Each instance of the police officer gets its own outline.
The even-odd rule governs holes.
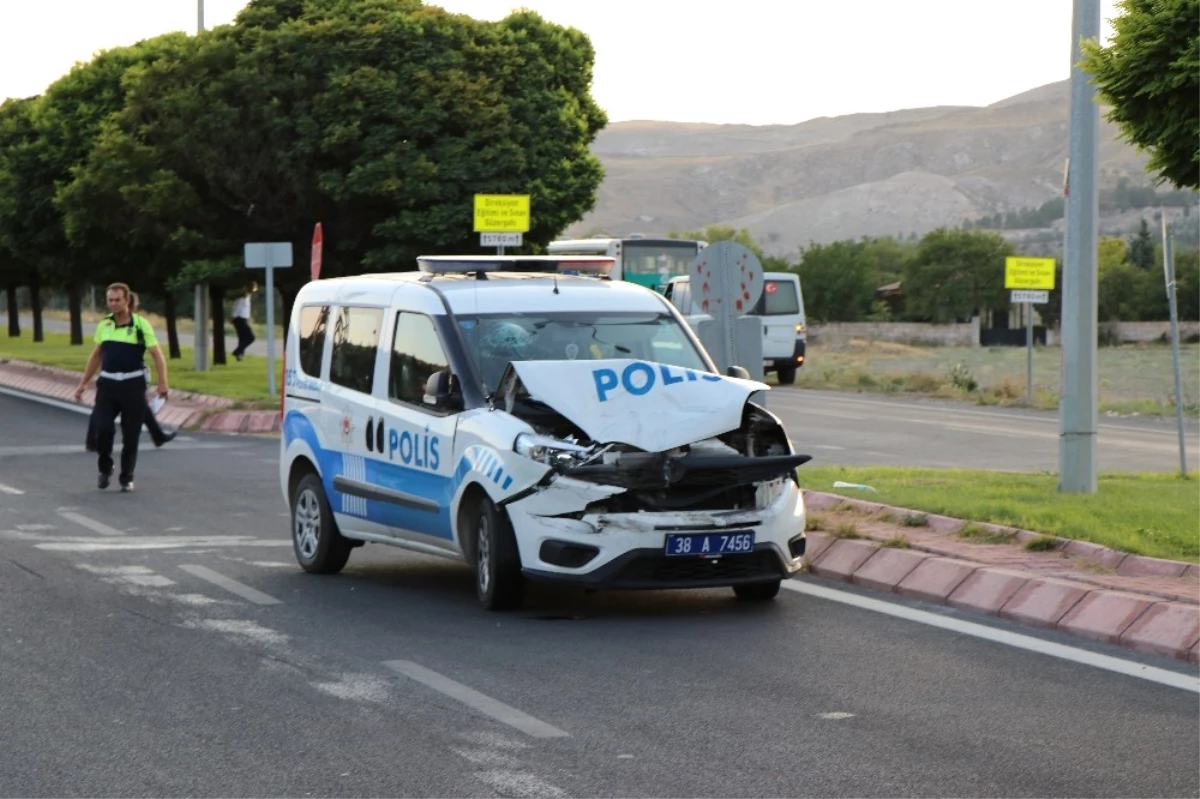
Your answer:
[[[168,393],[166,364],[151,326],[143,317],[133,314],[130,307],[131,291],[125,283],[114,283],[107,287],[106,298],[110,313],[98,324],[94,338],[96,346],[90,356],[83,376],[75,391],[76,401],[80,401],[85,388],[99,369],[96,392],[97,449],[99,472],[98,487],[105,490],[110,483],[114,464],[112,456],[116,416],[121,416],[122,448],[119,481],[122,493],[133,491],[139,438],[147,408],[145,399],[146,372],[143,360],[145,350],[149,350],[155,363],[158,396],[166,398]]]

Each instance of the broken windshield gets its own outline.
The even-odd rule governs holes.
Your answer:
[[[707,372],[708,367],[680,324],[671,315],[649,313],[576,312],[487,315],[459,319],[459,324],[470,355],[484,382],[485,393],[495,389],[508,363],[515,361],[634,359],[650,361]]]

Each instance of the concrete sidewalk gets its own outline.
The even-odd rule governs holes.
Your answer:
[[[974,529],[1004,543],[980,543],[961,536],[965,521],[828,494],[805,487],[805,496],[810,522],[806,563],[814,574],[1002,618],[1022,624],[1059,631],[1193,663],[1200,661],[1200,566],[1122,553],[1090,543],[1050,538],[1044,551],[1025,550],[1025,542],[1049,537],[1033,532],[972,522]],[[280,412],[239,410],[231,400],[175,391],[158,417],[164,425],[223,433],[274,433],[280,429]],[[81,374],[17,361],[0,359],[0,390],[87,411],[93,402],[90,388],[79,405],[71,397]],[[855,538],[832,532],[853,528]]]
[[[167,403],[156,416],[161,425],[181,429],[228,433],[274,433],[280,429],[280,412],[276,410],[241,410],[233,400],[176,390],[172,390]],[[47,399],[86,411],[94,404],[94,381],[84,394],[81,403],[75,403],[73,393],[82,373],[34,364],[29,362],[0,358],[0,389],[37,398]]]

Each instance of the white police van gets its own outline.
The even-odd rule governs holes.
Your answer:
[[[292,312],[286,346],[280,478],[291,516],[294,551],[302,569],[336,574],[363,542],[385,543],[465,561],[475,567],[478,598],[485,608],[500,610],[520,605],[524,579],[564,581],[592,588],[675,588],[732,586],[739,598],[768,600],[801,565],[806,514],[795,471],[810,456],[796,455],[777,417],[748,399],[765,384],[720,374],[677,311],[661,295],[632,283],[602,279],[613,259],[575,256],[447,256],[418,258],[419,271],[312,281],[300,290]]]

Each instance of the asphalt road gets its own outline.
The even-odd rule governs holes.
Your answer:
[[[987,469],[1011,471],[1059,471],[1059,412],[979,406],[963,402],[929,399],[907,399],[841,392],[817,391],[784,387],[767,392],[766,405],[781,417],[798,452],[814,455],[813,465],[881,465]],[[1175,418],[1101,417],[1095,446],[1097,467],[1100,472],[1125,471],[1176,472],[1179,468],[1179,444]],[[1185,447],[1191,472],[1200,469],[1200,426],[1192,421],[1185,423]]]
[[[1185,676],[1182,689],[789,590],[765,607],[739,604],[729,591],[597,593],[537,586],[522,611],[497,616],[477,609],[468,567],[374,544],[355,551],[346,570],[335,578],[306,575],[294,564],[277,476],[274,439],[191,435],[142,452],[134,495],[97,491],[93,456],[82,451],[85,417],[0,395],[0,719],[0,795],[7,796],[884,796],[1198,796],[1199,704],[1194,668],[917,603],[899,604],[1075,647],[1086,658],[1113,657],[1138,672]],[[848,589],[807,576],[795,585]]]

